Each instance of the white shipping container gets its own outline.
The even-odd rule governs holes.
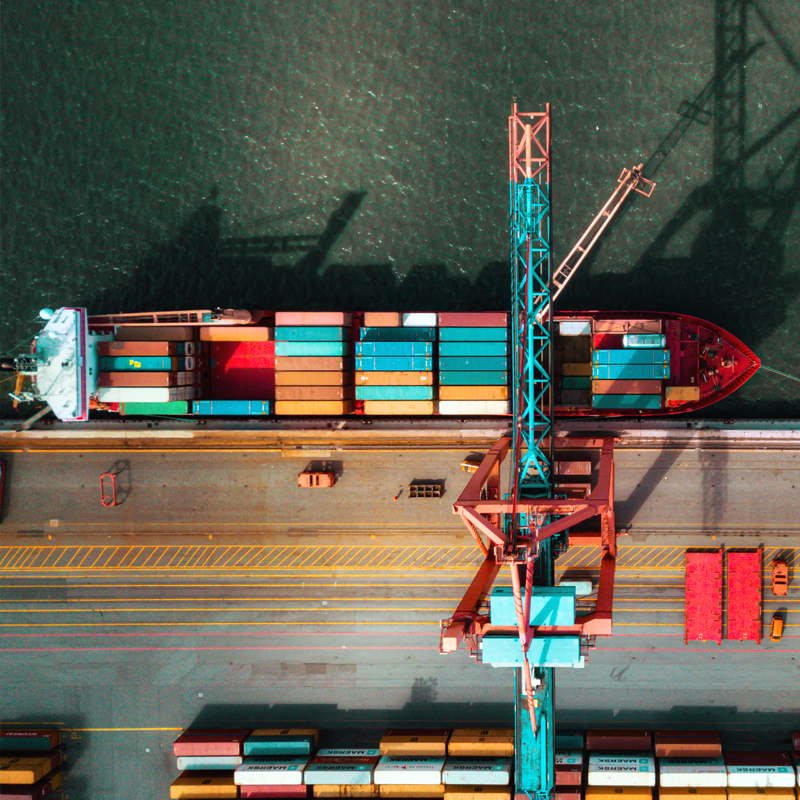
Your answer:
[[[368,757],[373,757],[380,756],[380,752],[379,748],[321,748],[315,753],[315,757],[334,757],[345,758]]]
[[[567,765],[582,765],[583,761],[583,751],[578,750],[555,751],[555,764],[558,765],[562,764]]]
[[[335,785],[369,785],[373,783],[373,776],[374,764],[318,764],[310,763],[304,771],[304,783],[308,785],[324,784]]]
[[[449,757],[445,763],[442,775],[444,785],[507,785],[510,781],[512,759],[508,757]]]
[[[442,784],[442,771],[444,766],[445,758],[436,756],[407,757],[403,756],[383,756],[374,771],[374,784],[415,785],[435,785]]]
[[[596,765],[610,764],[646,766],[654,770],[655,766],[655,761],[653,757],[649,755],[636,752],[610,752],[606,753],[590,753],[589,765],[598,764]]]
[[[661,786],[678,788],[695,787],[727,787],[727,774],[724,758],[689,758],[669,757],[659,759],[659,781]]]
[[[590,764],[588,770],[588,777],[587,782],[589,786],[646,786],[651,787],[655,786],[656,778],[655,768],[642,764]]]
[[[482,415],[502,415],[510,413],[510,401],[506,400],[439,400],[439,414],[444,415],[452,415],[456,416],[461,415],[467,416]]]
[[[559,333],[563,336],[568,336],[591,335],[591,320],[567,320],[559,322]]]
[[[242,756],[183,756],[177,758],[177,769],[181,771],[190,770],[209,770],[213,769],[226,770],[233,770],[244,762]]]
[[[438,323],[438,313],[428,313],[414,312],[402,314],[402,323],[404,327],[437,327]]]
[[[767,766],[757,765],[751,766],[727,765],[727,787],[760,788],[781,788],[794,787],[796,783],[795,771],[790,766]]]
[[[288,756],[284,757],[274,756],[254,756],[246,758],[245,762],[234,771],[234,783],[238,785],[301,785],[303,781],[303,771],[310,758],[303,756]]]

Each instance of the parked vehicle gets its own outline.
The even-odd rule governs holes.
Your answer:
[[[332,487],[335,483],[336,477],[333,469],[308,470],[308,469],[298,474],[298,486],[302,488],[317,488]]]
[[[468,473],[475,473],[483,460],[483,456],[469,456],[461,462],[461,470]]]
[[[773,617],[771,622],[770,639],[773,642],[777,642],[781,641],[784,625],[783,617],[777,612]]]
[[[775,559],[772,563],[772,594],[778,596],[786,596],[788,587],[788,566],[786,561],[782,559]]]

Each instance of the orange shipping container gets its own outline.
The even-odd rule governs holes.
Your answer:
[[[352,358],[344,358],[337,356],[316,357],[312,356],[277,356],[275,361],[276,371],[352,371],[353,367]]]
[[[199,330],[199,337],[201,341],[272,341],[274,338],[274,329],[270,327],[238,325],[240,326],[219,326],[201,327]]]
[[[398,785],[383,784],[379,786],[380,791],[379,794],[381,798],[440,798],[444,797],[445,791],[445,784],[421,785],[398,784]]]
[[[564,376],[591,376],[592,372],[592,363],[572,363],[566,362],[561,364],[561,374]]]
[[[162,326],[158,325],[148,326],[126,326],[116,326],[114,337],[117,341],[194,341],[196,328],[189,326]]]
[[[514,729],[495,729],[463,728],[453,730],[448,743],[448,755],[455,756],[485,756],[498,757],[514,755]]]
[[[724,787],[661,787],[659,790],[659,800],[725,800],[731,790]]]
[[[356,385],[372,386],[394,386],[417,385],[433,385],[433,372],[420,372],[400,371],[394,372],[366,371],[362,372],[360,371],[355,373],[355,381]]]
[[[446,785],[445,788],[444,800],[511,800],[511,793],[509,787],[505,786],[479,785],[466,786],[456,785]]]
[[[468,400],[508,400],[508,387],[501,385],[490,386],[470,385],[439,386],[439,399],[447,401],[451,400],[455,401]]]
[[[379,747],[381,755],[406,756],[441,756],[446,755],[446,747],[450,731],[445,729],[389,729],[380,742]],[[372,402],[384,402],[388,404],[402,405],[427,401],[366,401],[365,406]]]
[[[352,413],[354,406],[352,400],[310,401],[290,401],[284,400],[275,402],[275,415],[330,415],[334,416]]]
[[[398,327],[402,325],[402,321],[401,314],[397,312],[364,312],[364,327]]]
[[[281,371],[275,373],[276,387],[285,386],[352,386],[354,382],[354,376],[353,372],[331,371]]]
[[[364,403],[364,413],[368,415],[395,415],[399,416],[408,415],[430,415],[434,414],[434,401],[428,400],[402,400],[386,401],[366,400]]]
[[[313,786],[313,796],[316,798],[367,798],[379,796],[379,788],[376,784],[357,785],[359,784],[345,785],[317,784]]]
[[[280,401],[289,400],[307,401],[316,400],[346,400],[352,398],[354,390],[352,386],[276,386],[276,400]]]
[[[198,770],[184,772],[170,785],[170,799],[175,800],[182,800],[192,798],[238,798],[238,788],[233,779],[233,771],[210,771]]]
[[[628,379],[624,380],[592,380],[592,390],[593,394],[660,394],[662,387],[662,381],[651,379]]]

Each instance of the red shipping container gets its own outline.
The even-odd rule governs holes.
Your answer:
[[[615,750],[626,751],[651,750],[651,732],[647,730],[633,729],[595,729],[586,731],[586,750],[611,751]]]
[[[487,312],[473,313],[451,312],[443,312],[439,314],[439,327],[507,327],[508,323],[508,314],[505,312]]]
[[[354,386],[354,372],[330,371],[325,372],[305,371],[280,371],[275,373],[276,386]]]
[[[565,791],[556,787],[555,796],[555,800],[582,800],[582,790],[578,788],[571,791]]]
[[[276,356],[276,370],[281,371],[352,371],[353,367],[353,362],[352,358],[335,356],[327,357],[297,356]]]
[[[594,349],[623,349],[624,345],[623,338],[625,334],[619,333],[600,333],[593,336],[592,344]]]
[[[304,785],[265,785],[261,786],[251,785],[243,785],[239,787],[239,796],[242,798],[272,798],[275,800],[282,798],[290,799],[297,798],[306,798],[308,795],[308,786]]]
[[[332,326],[336,327],[349,326],[352,324],[352,313],[348,312],[315,312],[311,311],[299,312],[276,312],[275,319],[275,327],[290,326]]]
[[[274,400],[275,368],[274,342],[266,341],[213,341],[210,346],[211,359],[213,363],[211,374],[211,388],[210,395],[213,399],[248,400]]]
[[[276,400],[338,400],[351,399],[353,395],[354,390],[352,386],[276,386],[275,395]]]
[[[363,327],[398,327],[402,326],[402,315],[398,312],[364,312],[363,323]]]
[[[790,754],[784,751],[757,751],[735,750],[725,750],[723,753],[726,765],[737,766],[792,766]]]
[[[624,380],[592,380],[592,394],[661,394],[663,383],[661,380],[649,379],[628,379]]]
[[[242,755],[242,748],[244,740],[251,733],[251,729],[189,729],[176,740],[173,746],[174,756],[209,756]]]
[[[714,731],[655,731],[654,738],[655,756],[661,758],[665,757],[692,758],[716,758],[722,756],[722,748],[720,734]]]
[[[583,766],[575,764],[557,764],[555,768],[555,780],[556,786],[582,786]]]

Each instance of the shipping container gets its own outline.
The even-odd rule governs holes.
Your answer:
[[[506,400],[440,400],[438,410],[441,415],[458,416],[505,415],[511,413],[510,401]]]
[[[204,416],[260,416],[270,414],[270,402],[265,400],[258,401],[252,400],[202,400],[193,402],[193,414]]]
[[[114,336],[115,340],[120,341],[193,341],[196,337],[196,328],[191,326],[165,326],[156,325],[152,326],[116,326]]]
[[[434,385],[434,374],[430,371],[368,371],[364,372],[355,372],[355,385],[383,386],[426,385]]]
[[[557,729],[555,735],[555,746],[557,750],[584,750],[584,732],[581,730],[571,730]],[[561,463],[572,464],[580,463],[571,461],[566,462],[556,461],[555,466],[556,474],[591,474],[591,467],[590,463],[588,471],[582,467],[578,467],[574,470],[562,472]]]
[[[611,364],[609,365],[591,365],[591,375],[593,379],[604,380],[632,380],[645,379],[649,380],[670,378],[670,366],[642,364]]]
[[[100,356],[99,361],[99,369],[104,372],[119,371],[169,371],[191,369],[187,365],[192,357],[169,357],[147,356],[134,357],[122,356]]]
[[[275,327],[310,326],[320,326],[349,327],[352,323],[352,313],[346,312],[281,311],[275,313]]]
[[[439,343],[439,356],[444,357],[495,357],[499,356],[506,357],[508,352],[508,346],[505,342],[483,341],[475,342],[447,341]]]
[[[600,333],[592,337],[592,349],[596,350],[605,349],[622,349],[624,344],[624,335],[622,334]]]
[[[662,320],[606,319],[594,319],[593,328],[595,334],[603,333],[626,334],[656,334],[662,332]]]
[[[709,758],[668,757],[659,759],[659,782],[662,787],[727,787],[727,772],[723,757]]]
[[[265,755],[263,756],[249,756],[245,758],[245,762],[233,772],[233,781],[238,785],[300,785],[304,783],[303,778],[305,768],[310,758],[304,755],[292,756],[283,756]]]
[[[597,365],[626,364],[624,365],[643,364],[668,365],[670,360],[670,351],[666,349],[636,350],[626,349],[604,349],[594,351],[592,357],[592,364]]]
[[[567,750],[555,750],[555,766],[582,766],[583,762],[583,754],[582,750],[576,750],[571,749]]]
[[[641,410],[656,409],[661,408],[662,404],[661,394],[647,395],[641,395],[633,394],[619,395],[601,394],[599,395],[592,395],[592,407],[600,409],[620,409]]]
[[[762,588],[761,578],[762,560],[762,547],[744,551],[726,551],[727,569],[727,628],[726,635],[728,639],[742,641],[750,640],[760,644],[761,640]]]
[[[512,762],[512,757],[500,757],[480,756],[476,757],[448,756],[442,774],[442,780],[445,785],[507,785],[511,782]]]
[[[364,413],[367,415],[388,415],[393,416],[416,415],[431,415],[435,413],[434,401],[430,400],[394,400],[390,401],[372,400],[366,400],[364,403]]]
[[[450,401],[461,400],[494,400],[496,401],[509,399],[509,391],[507,386],[472,386],[440,386],[438,395],[440,400],[446,400]]]
[[[577,787],[560,786],[556,785],[554,795],[554,800],[583,800],[583,791],[581,788]]]
[[[345,387],[354,385],[354,373],[338,371],[311,371],[307,372],[297,371],[278,371],[275,375],[276,388],[282,386],[338,386]]]
[[[213,756],[242,755],[242,746],[251,729],[199,729],[188,729],[176,739],[173,745],[173,752],[175,756]]]
[[[308,341],[315,342],[348,341],[351,328],[345,327],[321,326],[290,326],[275,327],[274,336],[276,342],[285,341]]]
[[[511,800],[512,795],[510,788],[493,786],[474,785],[470,786],[445,786],[444,796],[445,800]]]
[[[666,348],[666,336],[662,334],[623,334],[623,348]]]
[[[374,782],[379,785],[384,784],[435,785],[442,784],[442,772],[445,760],[444,756],[383,755],[374,772]],[[412,747],[415,743],[407,742],[407,747]],[[446,739],[441,743],[444,748]],[[381,749],[385,747],[382,740]]]
[[[199,328],[199,340],[205,342],[234,341],[274,341],[274,329],[270,327],[256,326],[210,326]]]
[[[359,785],[359,784],[348,785],[334,784],[315,784],[313,787],[313,796],[316,798],[372,798],[380,796],[380,787],[374,784]]]
[[[725,788],[717,787],[662,787],[659,788],[659,800],[726,800],[727,796],[727,792]]]
[[[757,788],[784,788],[796,786],[796,775],[793,766],[737,765],[727,764],[727,787]]]
[[[581,363],[565,362],[560,364],[560,374],[563,376],[592,376],[592,364],[588,362],[586,363]]]
[[[663,383],[659,380],[594,380],[591,384],[592,393],[596,395],[607,394],[637,394],[650,395],[661,394]]]
[[[175,356],[194,355],[194,342],[145,341],[98,341],[96,345],[97,356]]]
[[[608,800],[612,797],[622,800],[651,800],[653,797],[653,792],[651,788],[646,786],[587,786],[585,792],[585,800]]]
[[[309,796],[309,787],[302,785],[251,785],[246,786],[239,786],[239,798],[270,798],[273,800],[301,800]]]
[[[443,327],[439,329],[439,337],[441,342],[507,342],[510,333],[506,327]]]
[[[203,771],[189,771],[181,774],[170,786],[170,799],[179,800],[201,798],[238,798],[238,790],[233,779],[234,772]]]
[[[592,333],[592,322],[589,318],[584,320],[565,320],[558,322],[558,334],[561,336],[590,336]]]
[[[278,356],[275,360],[275,367],[277,371],[334,371],[345,372],[353,370],[353,359],[350,357],[320,357],[286,356]]]
[[[363,323],[365,327],[398,327],[402,325],[402,315],[398,312],[364,312]]]
[[[402,314],[402,323],[403,327],[437,327],[438,323],[438,316],[436,313],[422,312],[412,312]]]
[[[655,731],[654,736],[655,755],[660,758],[675,757],[719,758],[722,754],[721,738],[719,732],[713,731]]]
[[[452,731],[447,743],[447,755],[464,756],[514,756],[514,729],[503,729],[459,728]]]
[[[39,781],[51,772],[54,768],[50,761],[49,757],[42,757],[38,759],[21,757],[6,757],[0,757],[0,785],[30,785]]]
[[[355,757],[319,756],[313,757],[306,768],[304,774],[304,783],[308,785],[320,784],[361,785],[368,785],[373,783],[373,772],[380,759],[380,755]]]
[[[380,755],[397,756],[444,756],[447,751],[447,743],[452,730],[444,728],[391,728],[386,731],[379,744]]]
[[[569,626],[575,624],[576,604],[576,593],[573,587],[557,587],[537,586],[533,588],[530,606],[530,626]],[[509,586],[497,586],[492,589],[490,596],[490,623],[495,626],[511,626],[517,624],[516,607],[513,588]],[[522,592],[523,603],[527,593],[523,587]]]
[[[105,403],[165,403],[183,400],[193,400],[196,396],[196,390],[194,386],[177,386],[175,387],[98,387],[96,394],[98,402]]]
[[[325,385],[319,386],[276,386],[276,400],[320,401],[353,399],[354,386],[329,386]]]
[[[62,785],[63,775],[61,769],[55,769],[47,774],[35,783],[23,785],[19,784],[3,784],[0,787],[0,797],[3,800],[40,800],[46,797],[56,790]]]
[[[792,788],[736,787],[729,786],[726,791],[728,800],[795,800],[796,796],[796,789]]]
[[[173,401],[165,403],[140,403],[134,402],[121,404],[119,413],[124,416],[183,416],[189,413],[189,401]]]
[[[352,400],[332,401],[287,401],[284,400],[275,402],[275,413],[278,415],[318,415],[335,416],[352,413],[354,406]]]
[[[181,771],[190,770],[233,770],[243,763],[243,756],[182,756],[177,758],[177,769]]]
[[[356,399],[363,400],[381,400],[385,401],[404,400],[432,400],[434,396],[434,386],[356,386]]]
[[[379,747],[363,748],[333,747],[328,747],[324,748],[320,748],[314,756],[330,758],[343,758],[347,759],[358,758],[372,758],[381,755]]]
[[[288,728],[275,728],[273,729],[254,729],[244,741],[244,755],[307,755],[311,753],[319,740],[319,729],[303,728],[292,729]]]
[[[356,357],[355,364],[358,371],[392,372],[431,371],[433,367],[433,361],[431,357],[425,356],[414,356],[410,357]]]
[[[169,387],[183,385],[192,385],[195,381],[194,376],[199,373],[185,371],[177,371],[173,372],[99,372],[98,377],[98,387]]]
[[[556,786],[581,786],[583,782],[583,767],[580,765],[559,765],[557,764],[555,768],[555,780]]]
[[[50,750],[60,745],[60,733],[56,730],[16,730],[0,729],[0,751],[39,750]]]
[[[667,406],[672,406],[690,402],[696,402],[700,400],[700,389],[698,385],[691,385],[689,386],[668,386],[665,390],[665,401]]]
[[[608,751],[618,750],[623,751],[629,751],[650,750],[652,741],[651,732],[647,730],[637,729],[588,729],[586,733],[585,745],[587,750]]]
[[[555,401],[557,405],[570,406],[583,406],[587,407],[591,405],[592,396],[590,391],[584,390],[563,389],[556,392]]]
[[[433,356],[433,344],[429,341],[406,342],[364,341],[355,343],[355,352],[356,358],[363,357],[400,357],[423,356]]]
[[[504,357],[481,357],[462,356],[458,357],[441,357],[437,360],[440,371],[505,371],[508,367],[508,359]]]
[[[412,328],[368,327],[364,327],[360,329],[360,338],[362,341],[383,342],[394,342],[405,341],[403,342],[435,341],[437,329],[424,327]]]
[[[275,341],[275,357],[344,357],[352,354],[352,343],[348,341],[344,342],[340,341]]]
[[[640,786],[651,787],[655,786],[656,780],[655,766],[642,765],[633,767],[625,764],[595,764],[589,763],[587,774],[587,786]]]
[[[376,787],[381,798],[417,798],[421,799],[430,798],[444,798],[446,788],[444,784],[418,785],[398,784],[384,784]]]
[[[508,328],[508,314],[504,312],[443,312],[438,315],[439,327],[487,327]]]
[[[508,373],[505,371],[483,371],[479,372],[471,371],[444,371],[439,373],[439,384],[444,385],[499,385],[508,386]]]

